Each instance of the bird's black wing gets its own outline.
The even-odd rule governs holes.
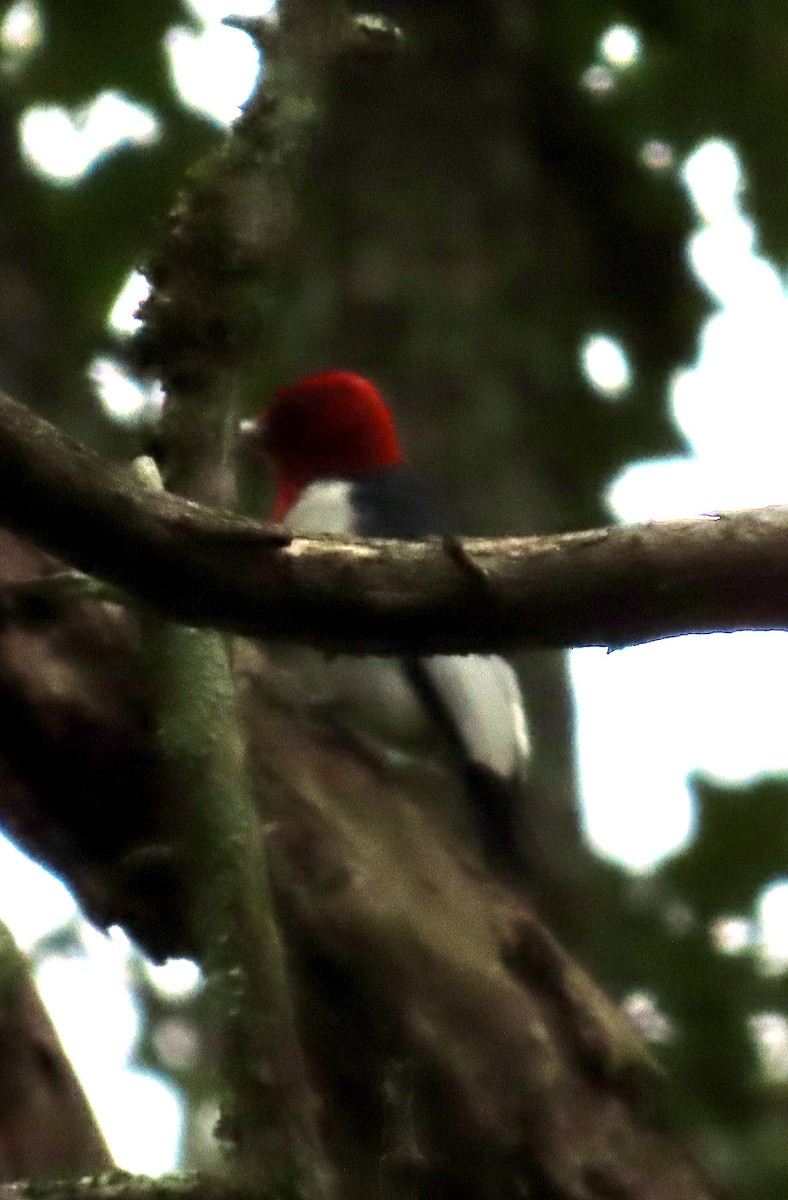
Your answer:
[[[422,480],[406,464],[368,473],[353,479],[353,501],[358,535],[365,537],[385,537],[416,540],[453,532],[445,515],[436,503]]]

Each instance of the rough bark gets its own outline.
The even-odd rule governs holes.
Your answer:
[[[614,1195],[637,1200],[699,1200],[712,1194],[684,1154],[649,1115],[651,1099],[662,1087],[648,1051],[628,1023],[546,931],[526,894],[490,879],[465,836],[457,785],[436,766],[394,768],[288,705],[260,648],[247,642],[237,651],[259,812],[267,826],[276,896],[297,975],[301,1024],[325,1105],[328,1146],[350,1196],[369,1196],[381,1173],[425,1187],[431,1196],[508,1196],[520,1186],[555,1200],[602,1200]],[[100,923],[120,922],[157,956],[191,951],[180,895],[178,851],[168,840],[143,763],[150,752],[146,690],[132,622],[117,605],[91,604],[69,611],[44,630],[6,629],[0,638],[0,683],[10,720],[0,731],[4,767],[3,820],[38,857],[55,865]],[[25,577],[49,564],[5,534],[2,572]],[[403,1076],[417,1134],[415,1146],[398,1129],[403,1107],[386,1081]]]

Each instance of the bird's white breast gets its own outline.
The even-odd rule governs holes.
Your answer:
[[[426,735],[430,726],[429,717],[397,658],[392,657],[332,655],[302,647],[287,647],[283,654],[275,650],[273,655],[278,664],[296,676],[303,688],[306,704],[333,709],[336,715],[348,718],[384,741],[407,743],[418,741]],[[283,523],[296,532],[348,533],[353,527],[352,484],[346,480],[321,480],[310,484],[288,511]]]
[[[354,525],[351,497],[351,483],[346,480],[315,481],[304,489],[297,500],[288,511],[283,522],[290,529],[297,532],[318,532],[334,534],[348,534]]]

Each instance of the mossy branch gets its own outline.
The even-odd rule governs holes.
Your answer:
[[[273,912],[262,831],[255,815],[234,680],[224,639],[212,631],[177,628],[148,613],[143,621],[143,638],[158,691],[157,715],[165,802],[172,806],[176,845],[180,835],[192,885],[191,908],[195,938],[217,997],[219,1022],[224,1034],[224,1071],[232,1090],[232,1106],[221,1129],[238,1154],[240,1166],[255,1179],[275,1182],[296,1196],[318,1200],[333,1188],[318,1128],[316,1105],[300,1045],[282,944]],[[165,395],[161,434],[169,490],[208,503],[230,504],[235,493],[232,463],[235,376],[256,337],[265,312],[276,300],[276,282],[298,224],[296,196],[319,111],[326,61],[340,48],[349,23],[342,0],[282,0],[278,8],[281,38],[252,97],[228,138],[191,172],[147,271],[153,290],[139,311],[143,324],[136,341],[137,361],[163,381]]]
[[[142,619],[143,644],[156,700],[162,802],[170,806],[174,843],[184,854],[190,886],[190,918],[223,1039],[222,1069],[228,1089],[219,1133],[237,1156],[239,1166],[247,1174],[303,1200],[319,1200],[331,1194],[331,1180],[318,1133],[317,1108],[300,1045],[283,946],[275,918],[262,830],[257,818],[246,758],[246,740],[238,709],[236,687],[223,636],[215,632],[174,625],[149,612]],[[138,460],[137,472],[149,485],[154,477],[150,460]]]
[[[147,271],[153,290],[139,312],[143,323],[135,344],[136,363],[163,380],[166,395],[161,431],[169,490],[211,504],[232,504],[235,486],[231,462],[234,393],[237,370],[257,339],[266,313],[276,304],[278,280],[299,226],[299,196],[331,59],[361,43],[381,42],[347,14],[343,0],[281,0],[262,78],[227,140],[192,170]],[[295,1028],[282,950],[273,916],[260,830],[254,819],[233,682],[224,643],[217,634],[172,628],[150,616],[143,622],[151,661],[161,683],[160,734],[172,796],[186,794],[187,855],[195,873],[194,917],[206,956],[220,983],[230,1048],[227,1061],[237,1101],[232,1132],[246,1164],[264,1178],[279,1175],[289,1159],[300,1191],[324,1195],[328,1184],[311,1094]],[[231,975],[237,996],[227,995]]]
[[[275,27],[278,33],[266,56],[265,71],[230,134],[213,153],[191,168],[181,196],[170,211],[164,234],[146,269],[153,290],[138,312],[143,324],[134,341],[134,362],[163,381],[167,398],[164,408],[162,435],[167,454],[167,485],[171,490],[214,504],[232,500],[232,472],[227,463],[236,373],[258,341],[267,315],[279,301],[279,282],[299,226],[299,194],[319,116],[328,62],[345,48],[356,25],[347,14],[342,0],[281,0]],[[240,23],[252,33],[256,24]]]

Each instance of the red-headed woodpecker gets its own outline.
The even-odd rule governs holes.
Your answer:
[[[315,702],[328,705],[335,714],[389,745],[404,749],[429,736],[448,747],[467,782],[485,849],[498,866],[519,863],[515,839],[519,793],[529,748],[520,687],[511,665],[494,655],[434,655],[401,659],[370,656],[324,655],[304,650],[291,658],[305,691]],[[242,423],[249,450],[262,450],[273,470],[277,487],[272,517],[294,531],[418,539],[445,532],[445,525],[418,477],[408,468],[391,413],[376,387],[368,380],[347,370],[315,374],[277,392],[272,405],[254,420]]]

